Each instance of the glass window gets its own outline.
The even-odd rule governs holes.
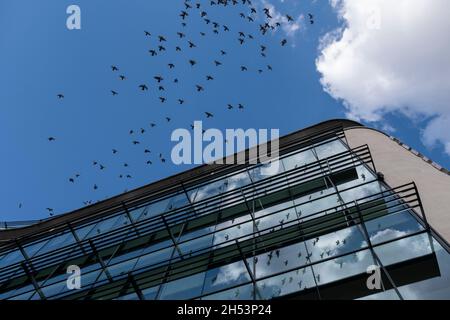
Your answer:
[[[253,300],[253,285],[251,282],[250,284],[244,285],[236,288],[230,289],[213,294],[206,296],[202,297],[202,300]]]
[[[258,279],[277,273],[305,265],[307,261],[308,256],[303,242],[302,242],[291,245],[270,251],[270,252],[261,254],[247,260],[250,265],[254,264],[255,276]]]
[[[142,268],[153,266],[156,266],[161,263],[167,261],[171,258],[174,248],[170,247],[162,249],[158,249],[156,252],[154,248],[150,247],[143,252],[148,252],[150,253],[145,254],[139,258],[134,268],[134,270],[138,270]],[[153,250],[155,252],[149,252]]]
[[[265,164],[261,164],[249,170],[249,173],[253,182],[256,182],[260,180],[265,179],[283,172],[283,166],[281,161],[280,160],[276,160]]]
[[[296,210],[293,208],[282,210],[288,207],[293,207],[293,201],[286,201],[282,203],[256,212],[255,213],[255,222],[257,226],[260,231],[272,228],[272,227],[281,225],[281,228],[285,224],[293,220],[297,219]],[[273,213],[277,211],[281,212]]]
[[[333,140],[326,143],[322,143],[319,145],[315,147],[315,150],[317,155],[319,159],[322,159],[327,158],[342,152],[347,151],[347,150],[343,143],[338,139]]]
[[[45,297],[51,297],[56,295],[60,293],[65,289],[67,289],[67,280],[65,280],[46,286],[40,288]]]
[[[438,265],[438,269],[439,275],[417,282],[405,285],[398,288],[401,294],[404,299],[411,299],[415,300],[420,299],[431,299],[448,300],[450,296],[450,255],[437,241],[433,239],[432,242]],[[412,251],[417,251],[416,244],[423,248],[429,246],[429,241],[416,239],[412,247],[407,248]],[[387,255],[383,254],[381,260],[384,261]],[[422,249],[418,249],[419,253]],[[420,242],[424,242],[421,245]],[[395,277],[393,281],[396,281]]]
[[[6,254],[0,261],[0,266],[1,268],[9,266],[16,263],[24,260],[24,258],[21,252],[17,249]]]
[[[246,171],[230,176],[229,176],[226,180],[224,184],[225,188],[224,187],[224,192],[236,189],[242,187],[243,187],[251,183],[251,179]]]
[[[116,298],[115,300],[139,300],[139,299],[138,295],[134,292],[133,292],[131,293],[130,293],[126,295]]]
[[[279,275],[263,280],[257,281],[257,294],[263,299],[271,299],[289,294],[294,292],[298,292],[315,286],[314,280],[310,267],[306,268],[300,269]]]
[[[225,188],[225,185],[226,179],[222,179],[202,186],[198,188],[196,194],[195,192],[195,197],[191,197],[191,201],[194,202],[198,202],[202,200],[219,194],[223,192]]]
[[[323,235],[306,241],[309,256],[311,262],[315,262],[335,256],[340,255],[360,249],[368,246],[363,233],[361,226],[355,226],[344,229]]]
[[[316,218],[326,214],[335,212],[334,208],[340,204],[340,200],[338,196],[333,188],[328,188],[330,189],[326,189],[300,197],[294,200],[294,202],[297,206],[296,207],[296,212],[298,213],[299,217],[306,218],[311,215],[314,215],[310,218]]]
[[[347,189],[372,181],[376,180],[378,178],[364,165],[360,165],[355,167],[357,174],[358,178],[348,182],[341,184],[337,186],[338,190],[343,190]],[[382,188],[381,183],[376,182],[372,184],[368,184],[365,186],[361,186],[362,190],[360,190],[361,194],[355,193],[355,197],[352,200],[364,197],[366,195],[364,191],[369,195],[381,192],[385,188]],[[370,186],[370,189],[364,189],[368,186]]]
[[[34,292],[34,286],[31,284],[26,285],[26,286],[14,289],[11,290],[3,293],[0,293],[0,299],[3,300],[20,295],[21,297],[22,295],[22,300],[27,300]]]
[[[46,253],[50,251],[56,250],[68,245],[75,243],[75,239],[72,234],[73,233],[67,232],[57,236],[55,236],[48,241],[37,253],[39,255]]]
[[[309,149],[302,152],[293,154],[286,157],[282,159],[282,162],[286,171],[299,167],[301,167],[307,164],[315,162],[317,160],[313,153],[310,149]]]
[[[107,270],[110,276],[113,278],[117,276],[122,276],[127,274],[132,271],[138,259],[139,258],[133,258],[135,259],[126,260],[120,263],[111,264],[107,266]],[[100,278],[99,277],[99,281],[106,279],[107,279],[107,276],[105,272],[102,272],[102,274]]]
[[[376,264],[369,249],[360,251],[341,257],[323,262],[312,266],[317,283],[318,286],[350,277],[356,275],[366,273],[369,266]]]
[[[31,258],[32,257],[50,240],[48,239],[44,239],[44,240],[28,245],[24,247],[24,250],[28,256],[29,257]]]
[[[77,235],[77,237],[81,240],[85,239],[90,232],[97,226],[95,225],[99,225],[103,222],[96,221],[89,224],[76,229],[75,232]]]
[[[90,238],[98,235],[106,233],[110,231],[111,231],[118,221],[120,221],[123,219],[123,215],[118,215],[120,216],[116,216],[109,218],[104,219],[99,223],[92,229],[90,231],[87,235],[86,238]]]
[[[234,263],[233,263],[213,269],[207,271],[206,274],[204,287],[203,294],[211,293],[212,292],[221,290],[247,282],[251,280],[243,261],[239,261]]]
[[[202,290],[202,286],[204,281],[205,273],[204,272],[187,277],[178,279],[164,284],[159,298],[161,300],[175,300],[188,299],[200,295]]]
[[[143,295],[145,300],[155,300],[159,290],[160,286],[157,286],[148,288],[142,290],[142,295]]]
[[[374,249],[384,266],[388,266],[396,263],[405,261],[432,253],[431,243],[428,234],[424,233],[413,236],[405,238],[376,247]]]
[[[35,298],[39,298],[39,295],[37,293],[35,294],[34,295],[35,291],[31,291],[17,296],[12,297],[10,300],[31,300],[29,299],[33,297]]]
[[[214,236],[213,232],[216,226],[213,226],[187,233],[180,237],[178,246],[183,255],[186,254],[191,255],[192,253],[205,248],[210,248],[212,244]]]
[[[379,218],[372,220],[366,222],[366,226],[372,243],[375,244],[397,238],[422,230],[423,228],[412,215],[410,212],[406,211],[407,212],[402,212],[383,216]]]
[[[217,225],[217,230],[214,235],[213,246],[223,246],[230,245],[232,240],[239,238],[242,242],[244,236],[254,233],[254,224],[251,219],[251,216],[247,214],[247,215],[232,219]]]
[[[349,186],[351,189],[344,190],[347,185],[339,186],[337,190],[340,190],[340,195],[344,203],[354,202],[354,200],[363,199],[357,202],[360,204],[382,197],[379,193],[380,193],[386,190],[377,180],[373,182],[353,187],[353,183]],[[370,197],[371,195],[375,195],[374,197]]]

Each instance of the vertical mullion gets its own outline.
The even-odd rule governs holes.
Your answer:
[[[42,300],[46,300],[46,298],[38,284],[31,271],[27,267],[25,262],[21,262],[21,265],[26,275],[27,275],[36,291]]]
[[[378,264],[382,269],[388,279],[388,280],[394,289],[400,299],[400,300],[404,300],[394,281],[376,253],[374,249],[367,229],[365,223],[364,219],[358,204],[357,200],[355,200],[355,203],[358,214],[360,221],[360,223],[364,231],[364,234],[368,243],[369,247],[374,258]]]

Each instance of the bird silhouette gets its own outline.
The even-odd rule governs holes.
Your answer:
[[[154,76],[154,79],[159,83],[165,79],[161,76]]]
[[[180,16],[181,16],[183,20],[188,16],[188,13],[186,11],[182,11],[180,14]]]

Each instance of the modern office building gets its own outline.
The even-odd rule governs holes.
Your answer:
[[[96,204],[37,223],[21,227],[3,226],[0,236],[0,299],[248,299],[450,299],[450,259],[448,242],[450,238],[450,172],[395,139],[381,132],[347,120],[332,120],[301,130],[280,138],[280,157],[277,164],[203,165]],[[67,269],[72,264],[81,269],[81,289],[69,289]],[[378,273],[380,277],[380,287],[376,288]]]

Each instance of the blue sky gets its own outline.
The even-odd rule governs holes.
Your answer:
[[[278,11],[291,14],[295,18],[310,12],[315,15],[315,24],[311,25],[300,19],[298,32],[287,35],[281,30],[262,37],[256,25],[239,18],[239,12],[250,12],[244,6],[205,8],[211,19],[229,27],[231,32],[212,33],[212,29],[193,13],[188,18],[186,27],[181,27],[179,13],[184,8],[183,1],[105,0],[88,1],[80,0],[5,0],[0,2],[0,141],[2,152],[0,160],[0,194],[3,200],[0,212],[0,221],[39,219],[48,217],[47,207],[54,208],[56,214],[83,207],[83,201],[104,199],[189,168],[157,161],[159,151],[168,158],[174,143],[170,142],[170,133],[177,128],[187,128],[195,120],[203,120],[204,126],[218,128],[279,128],[282,135],[328,119],[346,117],[343,104],[324,92],[315,64],[320,38],[340,25],[335,10],[325,1],[273,1]],[[413,120],[394,112],[386,118],[398,138],[448,168],[450,160],[441,147],[427,148],[421,142],[420,120]],[[66,29],[66,9],[72,3],[81,7],[82,30]],[[158,34],[167,37],[166,52],[155,57],[149,55],[148,50],[158,48]],[[165,76],[165,93],[158,92],[153,76],[160,74]],[[241,46],[238,41],[238,31],[255,36]],[[226,110],[227,103],[245,105],[245,110]],[[260,57],[259,44],[267,45],[267,58]],[[204,84],[205,92],[195,92],[195,84]],[[177,39],[176,31],[182,31],[188,36],[184,39]],[[91,164],[95,160],[106,167],[103,171]],[[214,118],[206,120],[204,111],[213,112]],[[141,84],[149,85],[149,90],[144,92],[137,87]],[[193,41],[198,47],[188,49],[187,40]],[[192,68],[187,62],[193,58],[199,63]],[[169,99],[162,105],[158,99],[161,94]],[[285,37],[289,44],[282,48],[279,42]],[[68,181],[77,173],[81,174],[73,184]],[[119,179],[120,174],[131,174],[131,179]],[[223,66],[214,67],[213,60],[223,61]],[[240,72],[240,65],[248,66],[249,72]],[[175,63],[175,69],[168,70],[167,63]],[[116,65],[120,71],[112,72],[110,65]],[[178,97],[187,101],[182,105],[177,104]],[[55,96],[62,92],[66,97],[60,100]],[[116,90],[120,95],[112,96],[109,90]],[[143,154],[146,147],[153,152],[149,155]],[[213,81],[205,81],[208,74],[214,77]],[[182,47],[182,52],[174,52],[177,45]],[[274,68],[271,72],[265,68],[268,63]],[[132,140],[139,140],[142,144],[134,146]],[[226,56],[219,55],[221,48],[227,52]],[[151,32],[152,36],[146,38],[144,30]],[[169,124],[165,119],[166,115],[173,119]],[[178,85],[171,82],[175,78],[179,79]],[[121,82],[119,74],[128,78]],[[119,150],[117,154],[112,154],[112,148]],[[151,121],[158,125],[150,129]],[[53,135],[57,141],[47,141]],[[152,160],[153,164],[147,165],[146,160]],[[260,68],[265,70],[260,74],[256,71]],[[142,135],[139,128],[147,131]]]

